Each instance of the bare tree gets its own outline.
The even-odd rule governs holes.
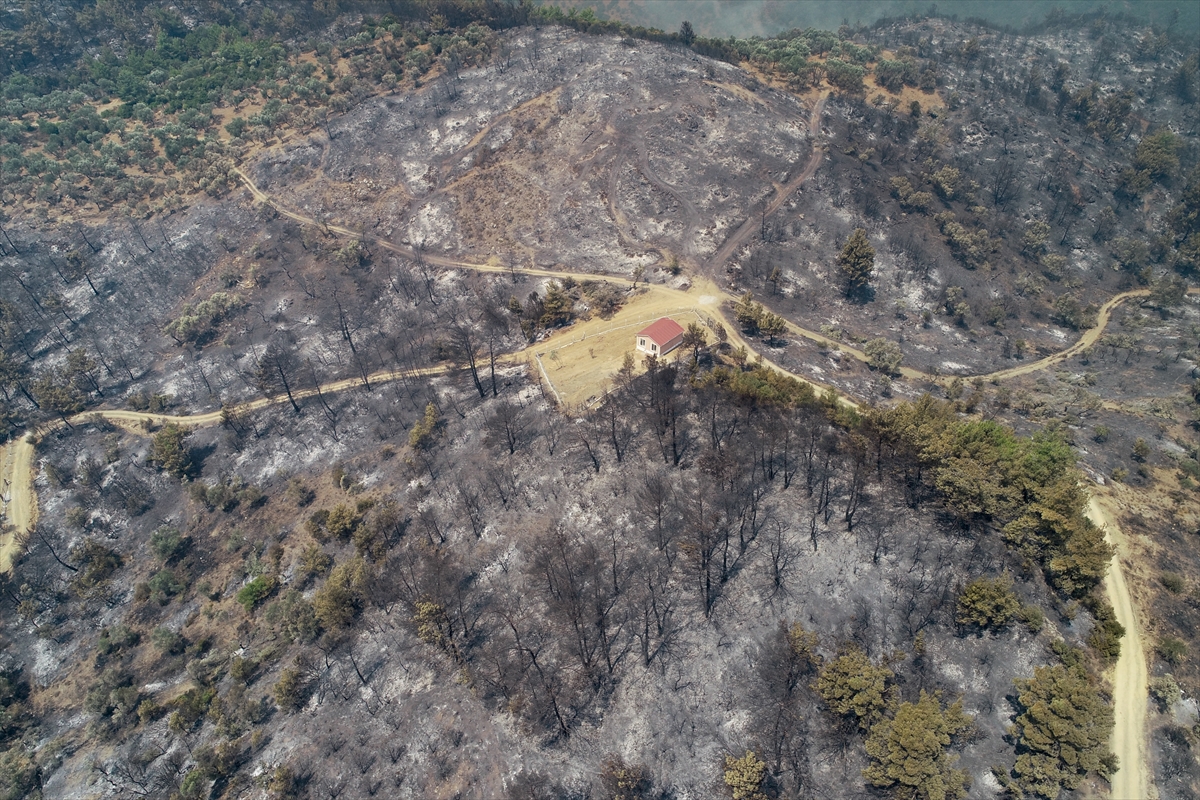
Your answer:
[[[287,397],[295,412],[299,414],[301,409],[293,395],[292,388],[295,381],[294,374],[298,368],[294,354],[290,349],[272,341],[259,358],[254,376],[255,385],[267,399],[276,396],[282,391]]]

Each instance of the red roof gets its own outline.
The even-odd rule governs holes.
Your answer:
[[[637,336],[649,338],[661,347],[676,337],[684,333],[684,328],[672,319],[663,317],[638,333]]]

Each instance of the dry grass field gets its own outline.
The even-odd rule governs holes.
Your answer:
[[[594,318],[575,324],[554,334],[530,349],[530,360],[537,372],[540,358],[542,376],[548,380],[561,404],[568,409],[591,404],[601,397],[610,384],[612,376],[620,369],[627,353],[634,353],[640,371],[643,362],[634,345],[635,333],[662,317],[670,317],[684,327],[693,322],[706,323],[708,319],[724,324],[719,314],[717,297],[697,287],[682,291],[651,285],[609,319]],[[682,356],[683,349],[678,349],[666,357],[671,360]]]

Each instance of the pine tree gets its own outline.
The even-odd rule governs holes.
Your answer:
[[[866,729],[880,718],[887,703],[889,694],[887,683],[895,674],[884,666],[877,667],[872,664],[865,652],[855,646],[844,650],[838,658],[826,664],[813,687],[821,696],[830,709],[836,714],[856,719],[858,726]]]
[[[1116,756],[1107,748],[1113,726],[1113,710],[1101,697],[1094,684],[1082,667],[1057,665],[1036,667],[1033,679],[1015,681],[1021,713],[1009,731],[1017,742],[1018,758],[1012,773],[1021,789],[1045,797],[1057,797],[1061,789],[1076,789],[1087,774],[1093,772],[1107,778],[1117,770]]]
[[[875,251],[869,243],[864,229],[858,228],[850,236],[838,257],[837,262],[846,280],[846,296],[851,297],[865,287],[872,277],[875,260]]]
[[[724,780],[731,793],[733,800],[766,800],[766,795],[762,790],[765,778],[766,764],[756,756],[753,751],[747,751],[744,757],[738,758],[726,755],[725,764]]]
[[[894,787],[896,796],[910,800],[956,800],[965,796],[971,779],[967,771],[952,768],[957,758],[944,751],[954,736],[971,729],[973,719],[963,712],[961,700],[942,711],[937,694],[931,695],[922,690],[917,703],[901,703],[892,719],[885,719],[873,726],[864,746],[874,762],[862,773],[869,783],[878,787]]]

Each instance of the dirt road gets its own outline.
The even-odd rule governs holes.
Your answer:
[[[1149,800],[1153,797],[1146,759],[1146,723],[1148,688],[1147,663],[1139,626],[1120,562],[1120,553],[1123,543],[1119,528],[1101,496],[1093,495],[1088,504],[1088,517],[1104,530],[1106,539],[1118,549],[1111,562],[1105,584],[1109,600],[1115,610],[1118,621],[1126,628],[1126,634],[1121,643],[1121,652],[1113,674],[1115,722],[1111,748],[1119,759],[1119,771],[1113,776],[1111,798],[1123,800]]]
[[[0,503],[5,527],[0,539],[0,574],[11,571],[13,560],[23,547],[25,538],[36,523],[38,509],[33,484],[33,464],[34,448],[27,435],[11,442],[0,451],[2,462],[0,492],[4,499]]]

